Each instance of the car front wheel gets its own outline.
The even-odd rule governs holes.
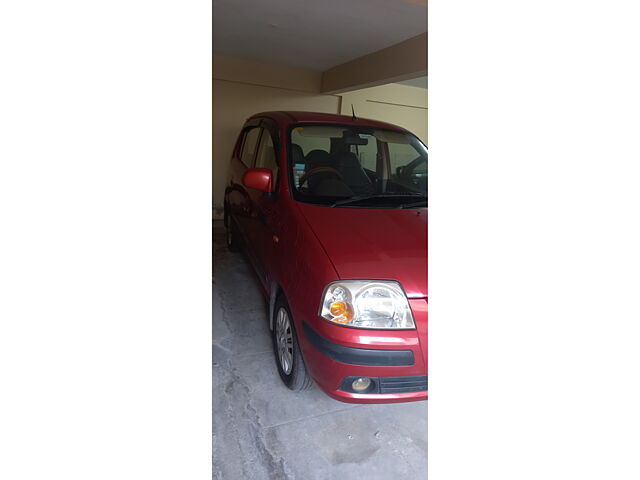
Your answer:
[[[277,301],[274,311],[275,319],[274,317],[273,339],[277,368],[281,378],[287,387],[295,391],[305,390],[311,387],[312,381],[306,369],[297,339],[293,319],[286,301],[281,295]]]

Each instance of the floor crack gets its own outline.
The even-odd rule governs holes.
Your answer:
[[[249,385],[242,381],[241,377],[237,372],[230,359],[227,362],[232,379],[226,388],[235,387],[244,390],[244,395],[240,396],[246,399],[245,411],[250,418],[251,422],[251,428],[254,434],[254,444],[257,451],[263,459],[268,467],[269,473],[269,478],[275,480],[288,480],[292,478],[283,459],[272,452],[267,445],[265,434],[267,430],[263,425],[257,410],[252,404],[253,392]]]

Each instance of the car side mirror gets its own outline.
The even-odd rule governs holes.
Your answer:
[[[243,184],[245,187],[255,189],[267,193],[272,193],[272,174],[271,170],[264,168],[251,168],[246,171],[243,176]]]

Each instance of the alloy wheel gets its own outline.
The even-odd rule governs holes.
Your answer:
[[[276,323],[276,329],[277,351],[278,359],[283,372],[287,375],[291,374],[293,363],[293,338],[291,325],[289,316],[287,312],[284,308],[280,308],[277,314]]]

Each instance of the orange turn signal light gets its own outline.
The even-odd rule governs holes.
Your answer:
[[[343,314],[347,311],[345,302],[339,301],[335,302],[330,305],[330,310],[331,314],[335,316],[339,316]]]
[[[352,319],[353,315],[350,306],[345,303],[346,302],[338,301],[332,303],[329,308],[330,313],[335,317],[331,321],[338,323],[346,323]]]

